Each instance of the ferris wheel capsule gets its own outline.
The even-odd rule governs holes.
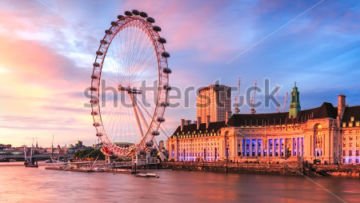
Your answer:
[[[149,17],[145,20],[147,20],[147,22],[151,23],[155,23],[155,22],[154,18],[150,17]]]
[[[161,43],[164,44],[166,43],[166,39],[161,37],[157,40]]]
[[[141,14],[140,13],[138,10],[134,9],[133,11],[132,9],[132,14],[137,15]]]
[[[168,74],[172,73],[171,69],[167,67],[163,69],[163,72],[167,74]]]
[[[164,122],[166,120],[162,117],[158,117],[157,120],[159,122]]]
[[[148,17],[147,13],[143,12],[139,12],[141,13],[139,15],[144,18]]]
[[[118,23],[114,21],[112,21],[111,24],[111,26],[118,26]]]
[[[109,29],[104,31],[106,32],[105,33],[109,35],[113,34],[113,32]]]
[[[170,56],[171,55],[167,52],[163,52],[161,55],[165,58],[169,58]]]
[[[158,26],[153,26],[153,30],[157,32],[160,32],[161,30],[162,29]]]
[[[129,17],[130,16],[132,16],[132,12],[128,11],[125,11],[124,14]]]

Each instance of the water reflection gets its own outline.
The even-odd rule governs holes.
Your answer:
[[[356,179],[319,178],[314,180],[310,180],[300,177],[290,177],[257,175],[231,174],[227,175],[223,174],[194,172],[186,172],[163,170],[158,172],[160,179],[145,179],[122,174],[96,173],[89,174],[69,172],[47,171],[42,168],[32,169],[21,167],[0,167],[0,202],[161,202],[267,202],[341,202],[341,198],[347,202],[360,202],[360,181]]]

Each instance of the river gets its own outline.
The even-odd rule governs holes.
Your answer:
[[[19,166],[0,166],[0,202],[81,202],[156,202],[160,203],[177,202],[185,203],[196,202],[317,202],[360,202],[360,179],[324,178],[313,179],[302,177],[293,177],[262,175],[234,174],[222,174],[214,173],[161,170],[155,171],[161,178],[141,178],[126,174],[96,173],[83,173],[46,170],[42,167],[38,168],[27,168]]]

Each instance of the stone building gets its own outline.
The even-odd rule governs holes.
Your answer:
[[[305,110],[301,110],[300,103],[300,96],[297,86],[292,89],[291,102],[289,112],[279,113],[257,114],[234,114],[229,117],[225,115],[224,120],[217,120],[213,121],[208,119],[204,122],[181,122],[181,124],[167,141],[169,152],[169,158],[178,161],[222,161],[227,160],[241,162],[249,161],[256,162],[270,162],[303,161],[314,162],[326,164],[359,164],[360,158],[359,152],[360,148],[360,106],[350,107],[346,106],[346,99],[344,95],[338,96],[338,103],[336,108],[330,103],[324,103],[320,106],[316,108]]]
[[[225,121],[226,115],[231,113],[231,88],[224,85],[215,84],[205,87],[199,89],[197,99],[197,122],[204,123],[208,120],[211,122],[221,121]]]

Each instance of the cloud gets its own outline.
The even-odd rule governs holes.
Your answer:
[[[93,143],[95,138],[88,110],[82,106],[88,99],[83,96],[83,91],[90,83],[91,66],[100,40],[112,20],[125,10],[134,8],[145,11],[156,19],[156,24],[163,28],[161,35],[167,39],[166,49],[172,54],[169,63],[174,72],[170,77],[170,83],[179,87],[202,86],[220,79],[222,83],[229,84],[240,76],[248,83],[264,78],[269,78],[289,89],[295,79],[301,85],[301,89],[309,93],[304,95],[306,102],[310,99],[321,103],[322,97],[310,97],[314,83],[321,93],[330,97],[333,92],[348,88],[355,91],[359,88],[355,78],[360,74],[355,67],[359,65],[357,43],[359,39],[359,3],[355,1],[339,2],[326,1],[314,10],[299,18],[230,65],[224,65],[228,60],[258,41],[317,2],[317,0],[309,1],[229,1],[145,1],[139,2],[110,0],[105,3],[101,1],[53,1],[37,0],[18,3],[10,1],[0,1],[0,74],[2,81],[0,96],[1,141],[23,143],[19,137],[26,139],[38,135],[48,140],[50,132],[61,135],[65,143],[73,142],[78,137]],[[180,118],[195,118],[195,109],[169,108],[166,115],[166,127],[171,131],[177,125]],[[324,81],[320,85],[313,81]],[[357,96],[352,90],[348,93]]]
[[[222,19],[227,17],[224,9],[231,3],[221,1],[204,3],[204,1],[173,1],[169,2],[165,1],[159,1],[155,3],[152,1],[146,1],[143,4],[139,5],[132,1],[126,1],[124,8],[129,9],[135,8],[146,11],[150,15],[156,18],[156,24],[157,24],[164,28],[161,35],[168,39],[167,47],[170,52],[179,53],[177,52],[185,51],[191,53],[196,60],[207,61],[209,62],[219,60],[223,60],[232,52],[236,50],[229,41],[228,37],[235,38],[241,38],[242,36],[231,35],[231,34],[224,32]]]

